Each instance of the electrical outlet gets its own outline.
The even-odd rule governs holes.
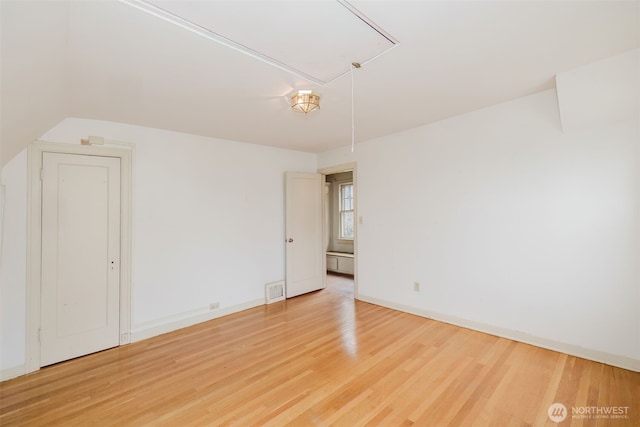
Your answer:
[[[416,281],[416,282],[413,283],[413,289],[415,292],[419,292],[420,290],[420,283]]]
[[[215,310],[220,308],[220,304],[219,302],[215,302],[210,304],[210,310]]]

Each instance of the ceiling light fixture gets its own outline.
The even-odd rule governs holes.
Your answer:
[[[311,90],[300,90],[291,96],[291,108],[295,111],[301,112],[305,114],[320,108],[320,95],[313,94]]]

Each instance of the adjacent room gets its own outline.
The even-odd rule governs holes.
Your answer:
[[[0,425],[467,426],[640,425],[640,1],[320,1],[0,0]]]

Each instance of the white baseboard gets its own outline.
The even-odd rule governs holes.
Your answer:
[[[26,374],[26,365],[22,364],[23,365],[16,366],[11,368],[5,369],[0,370],[0,381],[3,381],[18,377]]]
[[[152,321],[142,323],[134,327],[131,332],[131,342],[135,342],[197,324],[203,322],[265,304],[264,299],[259,299],[237,305],[215,310],[211,310],[207,307],[177,314]]]
[[[473,321],[444,314],[395,303],[359,294],[358,300],[427,318],[508,339],[586,359],[634,371],[640,373],[640,360],[587,348],[571,344],[556,341],[522,332]]]

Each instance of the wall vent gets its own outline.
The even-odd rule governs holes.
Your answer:
[[[265,285],[266,304],[270,304],[275,302],[285,300],[285,281],[280,281],[271,283]]]

